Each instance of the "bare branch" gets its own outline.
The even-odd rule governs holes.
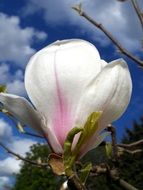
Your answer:
[[[117,144],[116,135],[116,131],[114,127],[110,124],[109,126],[108,124],[107,130],[111,132],[112,143],[113,151],[113,157],[115,160],[116,162],[118,159],[118,151]]]
[[[123,149],[123,151],[133,155],[138,153],[143,152],[143,150],[141,149],[137,149],[132,151],[130,150]]]
[[[35,137],[43,139],[45,139],[45,137],[43,137],[43,136],[32,133],[25,131],[21,134],[23,134]]]
[[[140,140],[129,144],[117,144],[117,146],[125,148],[129,148],[127,149],[131,148],[142,145],[143,143],[143,139]]]
[[[113,43],[119,50],[122,54],[126,55],[127,57],[131,59],[135,62],[140,66],[143,67],[143,61],[138,58],[131,53],[121,45],[119,41],[116,39],[115,38],[102,24],[97,22],[97,21],[93,19],[88,15],[81,9],[81,3],[80,5],[72,7],[75,11],[79,13],[79,15],[83,17],[96,27],[102,31]]]
[[[131,2],[135,10],[141,24],[142,30],[143,28],[143,16],[139,6],[137,0],[131,0]]]
[[[126,190],[139,190],[124,180],[122,179],[118,179],[117,181],[120,186],[121,187],[122,187]]]
[[[108,168],[107,164],[103,163],[102,164],[94,166],[92,170],[91,169],[91,174],[92,176],[96,176],[102,174],[107,174],[108,176],[109,177],[122,188],[126,190],[139,190],[121,178],[119,177],[119,173],[117,169],[116,168],[112,169]]]
[[[42,167],[46,168],[44,167],[49,167],[47,163],[38,163],[31,160],[27,159],[20,155],[16,153],[11,150],[1,142],[0,141],[0,146],[8,152],[6,153],[8,153],[14,156],[20,160],[24,161],[31,164],[36,166],[44,168]]]
[[[87,190],[87,189],[84,184],[83,185],[79,178],[76,174],[72,175],[68,180],[68,185],[71,189],[80,190]]]

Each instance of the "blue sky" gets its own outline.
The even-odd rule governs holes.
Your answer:
[[[121,118],[117,121],[115,123],[118,135],[118,141],[122,138],[126,127],[131,128],[134,119],[135,120],[139,121],[143,111],[143,70],[130,60],[118,53],[110,41],[98,30],[78,15],[78,14],[70,8],[79,2],[78,0],[63,0],[59,2],[59,0],[27,0],[29,1],[23,0],[1,0],[0,3],[0,84],[7,84],[8,92],[21,95],[26,97],[23,80],[24,70],[29,59],[36,51],[57,40],[73,38],[79,38],[87,40],[93,43],[98,49],[102,58],[109,62],[117,58],[123,57],[128,63],[133,82],[133,92],[130,104],[127,110]],[[141,47],[142,31],[137,17],[129,2],[121,3],[114,0],[107,0],[103,1],[99,0],[94,1],[90,0],[82,0],[84,10],[94,18],[105,25],[121,43],[133,53],[143,58]],[[16,152],[25,155],[25,152],[29,150],[29,146],[37,142],[37,139],[19,135],[12,124],[7,118],[0,114],[0,138]],[[0,186],[6,183],[11,183],[10,180],[13,172],[17,173],[20,168],[20,161],[19,161],[5,153],[0,148]],[[140,2],[142,7],[143,7],[143,3]]]

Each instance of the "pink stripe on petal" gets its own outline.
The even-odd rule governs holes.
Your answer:
[[[64,142],[69,131],[72,127],[72,120],[70,111],[69,106],[67,102],[68,102],[65,96],[61,90],[61,88],[59,82],[57,68],[56,64],[56,60],[54,60],[54,70],[56,86],[57,102],[55,102],[55,111],[53,117],[53,128],[57,138],[62,146],[63,146]],[[54,59],[56,59],[56,52],[55,55]]]

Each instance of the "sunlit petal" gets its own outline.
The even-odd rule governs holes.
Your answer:
[[[15,95],[3,93],[0,93],[0,102],[3,104],[5,109],[6,109],[16,118],[23,124],[26,124],[30,126],[34,129],[41,133],[43,133],[41,127],[41,119],[40,115],[25,98]]]

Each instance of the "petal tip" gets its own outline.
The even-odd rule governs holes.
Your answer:
[[[127,62],[122,58],[118,58],[120,59],[117,59],[111,62],[112,64],[116,65],[120,65],[120,66],[128,68]]]

